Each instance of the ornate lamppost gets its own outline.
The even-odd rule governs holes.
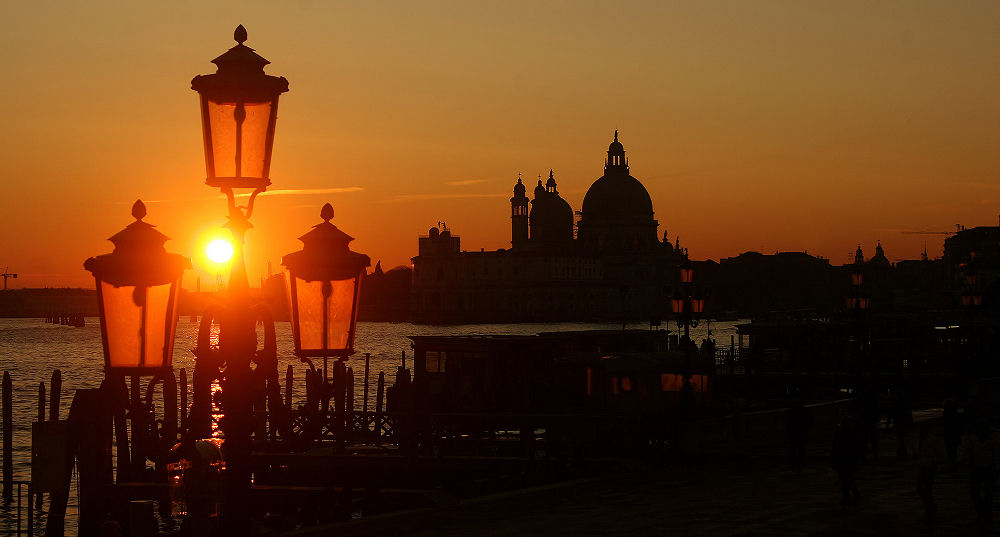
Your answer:
[[[683,326],[684,332],[684,360],[682,394],[682,413],[686,416],[690,415],[692,407],[693,386],[691,382],[692,372],[691,348],[693,344],[690,338],[690,328],[698,326],[698,320],[695,316],[704,313],[705,297],[700,294],[692,295],[693,268],[689,260],[685,260],[680,269],[682,287],[681,291],[671,297],[671,308],[676,317],[676,322],[679,329]]]
[[[322,357],[324,381],[328,368],[328,357],[333,356],[339,358],[337,371],[343,373],[343,361],[354,352],[354,341],[361,279],[370,263],[369,256],[349,250],[349,243],[354,239],[329,222],[335,216],[332,206],[328,203],[322,207],[320,215],[324,221],[300,238],[304,249],[283,256],[282,263],[287,269],[287,286],[291,316],[295,354],[311,365],[310,357]],[[337,450],[342,451],[344,443],[344,404],[343,375],[338,373],[335,384],[336,404],[335,436]]]
[[[251,303],[243,255],[244,233],[252,227],[249,221],[256,197],[270,185],[269,173],[279,95],[289,90],[286,78],[267,75],[263,69],[269,62],[244,45],[248,34],[241,24],[233,35],[238,44],[212,61],[219,67],[215,74],[195,76],[191,87],[200,94],[207,174],[206,185],[219,188],[227,198],[229,212],[226,226],[234,236],[234,259],[224,302],[203,317],[199,336],[198,361],[195,373],[196,407],[204,425],[210,403],[197,393],[208,394],[203,387],[222,371],[226,475],[223,502],[223,526],[229,535],[247,535],[249,520],[250,455],[254,400],[251,365],[252,361],[274,387],[278,376],[273,324],[265,306]],[[352,354],[361,277],[370,263],[368,256],[349,251],[348,244],[353,239],[330,223],[334,209],[327,203],[320,212],[324,221],[302,236],[304,250],[284,256],[283,263],[288,269],[288,284],[296,356],[307,360],[311,356],[334,356],[343,360]],[[273,410],[285,411],[275,388],[267,388],[266,404]],[[255,325],[259,320],[266,326],[264,348],[258,352]],[[208,344],[212,321],[220,321],[218,348]],[[246,206],[237,206],[237,188],[249,191]],[[343,427],[338,427],[338,446],[343,444]]]
[[[256,197],[270,185],[269,175],[279,95],[289,90],[286,78],[264,74],[264,67],[268,61],[243,44],[247,38],[246,29],[241,25],[233,32],[237,45],[211,61],[217,65],[217,73],[193,77],[191,88],[199,93],[208,187],[218,187],[228,200],[228,227],[234,238],[234,255],[224,303],[212,314],[203,317],[202,334],[217,315],[220,326],[218,351],[212,353],[200,345],[199,362],[208,362],[208,367],[196,368],[195,394],[205,393],[198,388],[206,382],[205,373],[224,364],[223,400],[224,412],[222,427],[225,437],[226,476],[223,497],[223,526],[230,535],[245,535],[249,528],[248,497],[251,476],[250,467],[251,437],[253,426],[252,408],[251,363],[257,351],[256,322],[261,310],[252,308],[243,254],[245,232],[253,226],[249,222]],[[250,190],[246,206],[237,206],[236,189]],[[196,399],[195,404],[200,416],[205,416],[210,402]]]
[[[856,363],[853,369],[860,374],[863,363],[864,350],[866,346],[867,332],[864,328],[865,315],[870,305],[870,299],[864,288],[864,280],[863,267],[864,260],[860,244],[856,251],[854,264],[851,269],[851,286],[846,299],[846,308],[851,319],[851,323],[854,327],[854,334],[856,354]]]
[[[151,454],[147,446],[149,429],[153,424],[148,407],[141,399],[141,377],[152,376],[151,385],[163,381],[165,400],[164,438],[171,441],[176,433],[176,392],[171,365],[177,316],[177,303],[182,272],[191,266],[190,260],[180,255],[165,252],[164,244],[169,238],[144,221],[146,209],[142,201],[136,201],[132,208],[133,222],[109,239],[115,246],[113,252],[87,259],[83,266],[94,275],[98,298],[101,331],[105,362],[106,382],[124,398],[124,377],[131,377],[131,402],[116,401],[117,408],[128,408],[133,427],[131,469],[129,464],[128,443],[123,416],[116,412],[116,431],[119,453],[119,480],[128,477],[136,478],[145,465],[145,457]]]

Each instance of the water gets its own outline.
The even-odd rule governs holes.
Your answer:
[[[38,384],[44,382],[48,391],[52,371],[59,368],[62,373],[61,419],[67,417],[74,390],[99,387],[104,375],[104,362],[98,318],[87,318],[85,327],[79,328],[45,323],[42,319],[0,319],[0,371],[9,371],[13,382],[14,480],[30,480],[30,423],[36,420]],[[374,394],[378,371],[385,371],[387,385],[394,381],[396,368],[401,364],[401,352],[406,351],[408,368],[413,364],[409,335],[452,335],[497,334],[528,335],[540,332],[604,329],[621,329],[621,323],[549,323],[527,324],[423,325],[405,323],[359,323],[355,343],[356,353],[348,363],[355,371],[355,408],[361,409],[364,377],[364,353],[371,353],[369,407],[374,406]],[[307,366],[294,357],[289,322],[276,323],[280,379],[283,384],[285,367],[291,363],[295,371],[295,389],[292,396],[296,402],[304,398],[304,377]],[[182,318],[178,323],[173,362],[175,371],[183,367],[188,371],[189,385],[194,366],[193,348],[197,345],[198,324]],[[736,323],[712,323],[712,333],[721,347],[728,345]],[[73,491],[66,520],[69,534],[75,533],[75,495]],[[699,341],[706,336],[706,324],[691,329],[692,340]],[[13,511],[0,509],[0,531],[13,516]],[[649,329],[648,324],[628,324],[629,329]],[[315,365],[323,366],[320,358]]]

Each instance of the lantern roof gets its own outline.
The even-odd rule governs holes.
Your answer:
[[[270,62],[243,44],[247,38],[246,29],[240,24],[233,33],[238,44],[211,61],[217,65],[217,72],[213,74],[195,76],[192,80],[192,89],[204,94],[213,100],[227,102],[234,101],[267,101],[279,94],[288,91],[288,81],[283,77],[272,76],[264,73],[264,67]]]
[[[331,204],[327,203],[322,207],[320,215],[324,221],[299,238],[303,243],[303,249],[283,256],[281,263],[307,280],[338,280],[355,276],[364,268],[370,266],[370,256],[351,251],[349,245],[353,238],[339,229],[329,221],[335,216]]]
[[[191,267],[190,260],[181,255],[165,252],[164,243],[170,238],[155,229],[155,226],[142,221],[146,214],[146,208],[141,200],[137,200],[132,206],[132,215],[136,220],[108,239],[116,246],[112,253],[89,258],[84,262],[84,268],[94,274],[97,278],[108,282],[117,287],[125,285],[136,286],[148,286],[161,285],[175,280],[180,277],[184,270]]]

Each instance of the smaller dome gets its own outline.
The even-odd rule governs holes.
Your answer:
[[[428,236],[432,238],[434,238],[438,237],[439,233],[439,229],[437,227],[433,227],[429,229]]]
[[[547,181],[546,182],[546,189],[555,192],[556,188],[556,182],[554,178],[553,170],[550,169],[550,173]]]
[[[537,185],[534,190],[534,195],[536,198],[545,194],[546,192],[545,188],[543,185],[541,180],[539,178]]]
[[[513,190],[515,197],[521,197],[525,196],[526,189],[519,176],[518,181]]]
[[[613,142],[609,146],[609,153],[618,154],[624,154],[624,149],[622,144],[618,140],[618,130],[616,129],[614,134],[614,138]]]

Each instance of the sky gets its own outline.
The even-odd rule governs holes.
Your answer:
[[[281,96],[271,169],[272,191],[258,199],[246,241],[250,281],[280,270],[280,256],[301,248],[297,238],[319,221],[320,206],[329,201],[337,213],[332,222],[356,239],[351,246],[389,269],[416,255],[417,237],[443,220],[469,251],[510,246],[509,198],[519,172],[530,185],[553,169],[562,196],[578,211],[587,189],[601,174],[613,130],[619,129],[632,172],[650,192],[660,229],[689,249],[692,259],[719,259],[747,252],[806,251],[842,265],[860,243],[870,257],[878,240],[891,260],[941,255],[944,234],[903,234],[998,224],[1000,192],[1000,2],[895,1],[483,2],[186,1],[146,3],[95,0],[88,2],[2,2],[0,44],[4,54],[0,137],[0,266],[20,274],[11,287],[92,286],[82,261],[112,249],[106,239],[132,221],[129,207],[139,197],[148,204],[147,220],[172,239],[166,248],[196,259],[184,286],[214,287],[216,268],[199,251],[225,221],[225,200],[207,185],[197,95],[189,87],[193,75],[215,72],[210,61],[233,45],[232,30],[241,22],[249,32],[247,44],[272,62],[266,72],[288,78],[291,91]]]

